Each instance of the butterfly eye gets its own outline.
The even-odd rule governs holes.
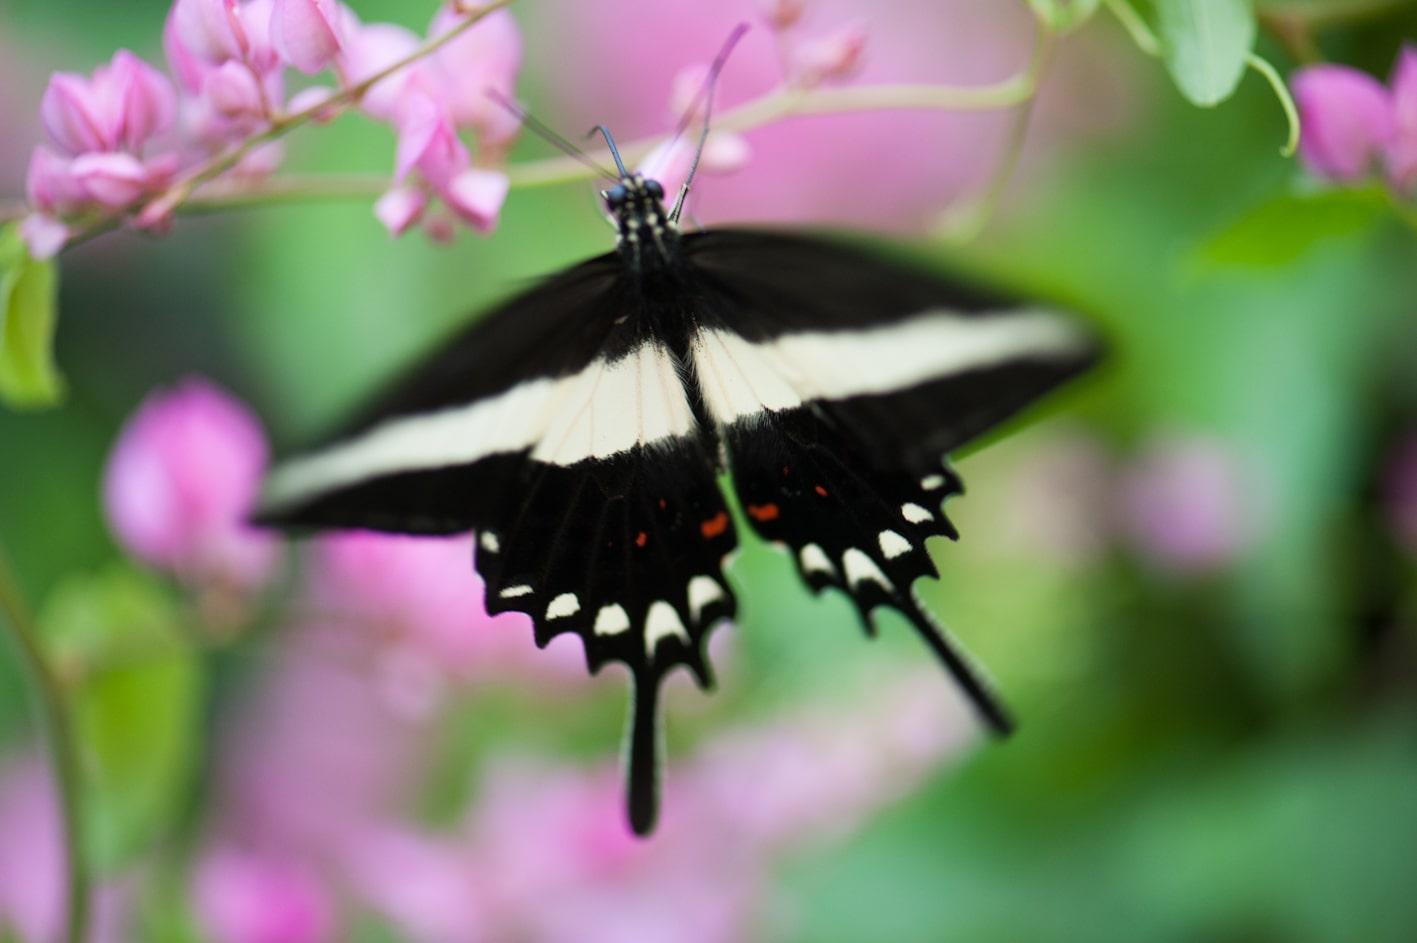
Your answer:
[[[660,183],[654,180],[647,180],[645,183],[645,189],[654,199],[661,200],[664,198],[664,190]]]
[[[623,204],[627,197],[627,192],[625,187],[621,184],[617,184],[602,192],[602,194],[609,206],[613,209],[617,208]]]

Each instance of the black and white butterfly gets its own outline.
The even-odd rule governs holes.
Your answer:
[[[957,537],[940,504],[962,488],[943,457],[1093,364],[1097,347],[1080,325],[1045,307],[1010,303],[830,241],[772,232],[724,230],[682,234],[659,183],[622,169],[617,183],[603,194],[618,226],[617,250],[561,272],[485,316],[322,446],[281,463],[268,478],[257,520],[290,528],[361,528],[432,536],[476,531],[476,568],[485,580],[487,609],[529,613],[539,646],[568,631],[581,637],[592,673],[611,660],[627,664],[633,680],[629,729],[628,814],[634,831],[647,834],[656,820],[659,770],[658,693],[665,674],[684,664],[704,688],[712,683],[704,648],[710,628],[736,613],[723,566],[738,544],[735,517],[716,477],[727,469],[743,521],[763,539],[790,551],[811,589],[839,588],[854,601],[869,631],[871,610],[884,605],[902,612],[965,690],[987,726],[1004,734],[1011,722],[984,682],[914,598],[912,583],[937,574],[925,546],[931,536]]]

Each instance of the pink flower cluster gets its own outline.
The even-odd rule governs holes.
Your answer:
[[[1409,45],[1402,48],[1387,87],[1365,73],[1345,66],[1321,65],[1302,68],[1290,82],[1302,121],[1300,156],[1310,171],[1322,178],[1347,183],[1357,182],[1380,168],[1393,188],[1401,194],[1417,194],[1417,48]]]
[[[390,23],[364,24],[338,0],[175,0],[163,30],[163,45],[175,82],[125,49],[89,77],[59,72],[52,77],[39,109],[49,144],[38,147],[31,158],[26,191],[33,211],[21,230],[34,257],[52,257],[77,231],[119,218],[151,231],[167,227],[188,183],[219,177],[236,184],[273,171],[281,156],[274,138],[298,117],[326,118],[353,104],[394,128],[398,136],[393,188],[377,204],[377,217],[396,235],[427,218],[431,203],[440,200],[453,217],[484,233],[493,227],[508,190],[504,159],[519,122],[486,94],[492,88],[510,97],[521,62],[521,35],[508,12],[495,10],[435,50],[373,85],[354,101],[358,86],[481,14],[458,5],[438,9],[425,39]],[[310,75],[331,70],[337,87],[309,86],[286,101],[285,77],[288,67]],[[430,232],[450,232],[447,216],[430,220]],[[479,142],[476,161],[461,135],[473,131]]]

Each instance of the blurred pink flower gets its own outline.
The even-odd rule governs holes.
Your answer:
[[[271,21],[271,37],[274,48],[283,61],[308,74],[318,73],[331,63],[341,48],[339,26],[342,15],[339,0],[275,0]]]
[[[1417,556],[1417,433],[1409,435],[1397,448],[1384,474],[1384,495],[1391,525],[1399,541],[1411,555]]]
[[[218,783],[220,819],[215,833],[234,835],[264,851],[327,867],[343,857],[350,842],[401,810],[415,785],[427,751],[421,717],[413,721],[389,708],[370,675],[367,639],[351,639],[345,631],[325,626],[297,626],[286,629],[289,645],[222,733]]]
[[[236,0],[175,0],[168,17],[167,32],[173,45],[169,50],[170,57],[175,48],[181,55],[213,67],[229,60],[245,60],[252,48],[243,20],[241,4]],[[185,71],[185,67],[174,69],[180,74]]]
[[[146,563],[195,582],[253,588],[263,583],[270,571],[277,547],[273,538],[244,524],[266,461],[266,445],[260,425],[247,408],[205,380],[191,378],[174,389],[150,396],[123,428],[109,458],[104,478],[104,503],[111,529],[124,548]]]
[[[537,943],[619,943],[671,939],[694,943],[730,943],[759,937],[770,908],[771,869],[781,854],[848,835],[884,805],[897,800],[976,737],[978,727],[968,708],[939,671],[879,678],[869,694],[711,740],[669,777],[661,827],[649,841],[633,837],[618,813],[622,802],[620,777],[613,769],[577,770],[506,758],[487,769],[460,834],[434,838],[405,826],[368,834],[352,855],[355,893],[420,943],[465,943],[514,939]]]
[[[811,87],[826,81],[843,80],[855,73],[861,64],[869,33],[864,22],[856,20],[823,36],[796,45],[792,48],[790,65],[792,69],[794,82],[800,86]]]
[[[58,940],[65,921],[63,899],[65,864],[59,811],[52,781],[38,757],[11,758],[0,764],[0,937],[10,930],[24,943],[47,943]],[[96,887],[87,943],[122,943],[130,938],[125,931],[127,896],[114,882],[103,882]]]
[[[1061,430],[1038,439],[1015,465],[1003,498],[1001,535],[1021,551],[1069,566],[1085,566],[1097,563],[1112,545],[1116,471],[1105,444],[1092,434],[1081,430]]]
[[[466,538],[421,538],[363,532],[332,535],[314,543],[310,582],[312,601],[329,616],[351,620],[368,637],[387,639],[410,656],[418,655],[430,665],[432,673],[482,679],[541,677],[557,681],[556,689],[580,693],[585,672],[583,652],[574,638],[560,638],[545,651],[536,649],[529,618],[516,612],[490,617],[484,604],[484,584],[473,568],[473,542]]]
[[[552,1],[545,16],[529,22],[543,63],[554,63],[565,111],[545,118],[560,127],[577,128],[605,122],[621,141],[669,131],[683,115],[669,106],[678,74],[689,64],[710,60],[738,22],[762,23],[764,16],[794,22],[790,36],[773,29],[753,29],[738,44],[720,78],[714,108],[720,114],[780,87],[785,78],[782,46],[813,59],[815,44],[833,45],[832,64],[848,70],[861,36],[853,22],[868,8],[852,0],[816,0],[809,4],[740,0],[704,3],[603,0],[593,5],[573,0]],[[880,111],[792,117],[744,134],[753,160],[731,179],[705,175],[695,182],[694,215],[706,222],[838,223],[894,229],[920,229],[930,224],[950,201],[982,183],[998,159],[1007,120],[1006,112]],[[992,0],[881,0],[868,6],[869,46],[852,78],[853,84],[930,83],[973,85],[1000,81],[1020,71],[1028,61],[1034,28],[1025,5]],[[1031,149],[1056,139],[1062,115],[1070,128],[1121,112],[1118,100],[1088,89],[1089,110],[1064,114],[1058,105],[1098,57],[1094,53],[1086,63],[1064,59],[1050,74],[1050,96],[1040,104]],[[1108,63],[1107,88],[1116,88],[1116,63]]]
[[[24,941],[47,941],[57,939],[63,920],[61,897],[64,878],[64,858],[59,830],[58,812],[51,781],[38,759],[19,763],[11,762],[0,768],[0,869],[0,928],[11,926]]]
[[[1363,72],[1342,65],[1316,65],[1299,70],[1290,82],[1302,123],[1299,157],[1312,172],[1321,177],[1343,182],[1360,180],[1375,166],[1393,134],[1392,104],[1388,90],[1375,79]]]
[[[70,73],[54,73],[39,105],[41,121],[52,142],[69,156],[98,152],[126,151],[136,155],[152,137],[171,128],[176,108],[176,93],[167,78],[126,50],[119,49],[108,66],[98,66],[89,79]]]
[[[1411,195],[1417,187],[1417,47],[1404,45],[1399,55],[1391,80],[1392,97],[1394,113],[1394,137],[1388,152],[1388,176],[1394,187],[1401,192]]]
[[[488,91],[494,89],[509,99],[513,97],[516,79],[522,65],[522,39],[516,22],[507,10],[492,12],[434,54],[431,69],[437,77],[443,103],[456,126],[475,129],[481,147],[506,144],[520,129],[521,119],[488,96]],[[447,7],[440,7],[429,28],[429,38],[442,36],[466,18]]]
[[[285,858],[244,849],[231,842],[206,850],[194,869],[192,892],[195,916],[211,943],[321,943],[335,938],[335,907],[328,891],[310,868]]]
[[[1202,573],[1223,568],[1245,552],[1258,536],[1265,513],[1262,500],[1239,456],[1220,440],[1170,435],[1156,438],[1144,447],[1125,471],[1121,485],[1120,508],[1122,529],[1140,555],[1163,570],[1178,574]]]

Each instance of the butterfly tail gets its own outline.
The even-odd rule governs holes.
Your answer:
[[[627,754],[626,795],[628,819],[634,833],[643,838],[654,830],[658,815],[662,762],[662,742],[658,703],[660,678],[637,673],[633,677],[627,729]]]
[[[893,603],[909,620],[921,637],[964,691],[980,718],[993,734],[1002,738],[1011,735],[1016,723],[979,670],[926,608],[921,606],[914,592],[900,594],[900,598]]]

